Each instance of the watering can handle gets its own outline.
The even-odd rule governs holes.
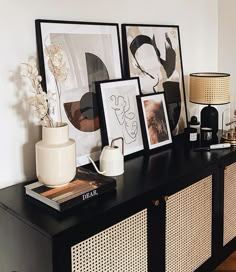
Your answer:
[[[121,140],[122,142],[122,153],[124,157],[124,141],[123,137],[118,137],[114,139],[111,141],[111,147],[112,147],[114,142],[118,140]]]

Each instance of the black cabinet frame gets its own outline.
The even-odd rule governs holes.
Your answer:
[[[206,176],[212,175],[212,257],[205,262],[197,271],[211,271],[231,253],[236,249],[236,238],[223,247],[224,179],[224,167],[236,162],[236,153],[234,149],[205,152],[195,152],[185,141],[184,137],[178,137],[171,148],[155,154],[140,155],[125,161],[125,174],[117,178],[117,191],[92,200],[85,205],[76,207],[66,213],[59,213],[44,205],[25,197],[23,184],[19,184],[0,190],[0,262],[3,266],[3,272],[15,271],[22,272],[31,272],[32,267],[35,267],[34,272],[71,272],[71,247],[144,209],[147,209],[148,257],[148,271],[165,271],[165,217],[166,203],[165,196],[169,196],[195,183]],[[30,256],[26,259],[25,252],[30,252]]]

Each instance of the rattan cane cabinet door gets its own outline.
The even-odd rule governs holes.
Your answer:
[[[71,248],[72,266],[71,272],[147,272],[148,267],[147,260],[147,210],[145,209],[140,212],[122,221],[99,233],[75,245]]]
[[[211,257],[211,238],[212,216],[212,175],[205,178],[182,190],[170,196],[169,197],[166,203],[166,262],[166,272],[187,272],[194,271],[202,265],[207,259]]]
[[[225,245],[233,239],[236,235],[236,204],[235,206],[236,200],[236,163],[233,163],[225,168],[224,173],[224,218],[223,239],[223,245]]]

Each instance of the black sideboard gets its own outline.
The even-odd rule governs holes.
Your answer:
[[[117,188],[115,192],[111,192],[91,200],[83,205],[75,207],[67,212],[60,213],[24,195],[24,185],[28,183],[19,184],[0,190],[0,256],[1,272],[68,272],[125,271],[129,272],[162,271],[184,272],[193,271],[211,271],[231,253],[236,249],[236,206],[236,153],[234,148],[207,152],[195,152],[191,146],[181,137],[176,137],[173,144],[170,148],[150,154],[140,154],[125,161],[125,173],[117,178]]]

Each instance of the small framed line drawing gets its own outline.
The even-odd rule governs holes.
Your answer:
[[[124,155],[128,155],[142,150],[144,149],[140,122],[137,104],[136,96],[140,95],[140,87],[138,78],[132,78],[128,79],[124,79],[107,81],[98,82],[97,84],[98,98],[100,98],[100,102],[99,104],[101,108],[100,110],[101,116],[100,120],[101,122],[101,129],[102,139],[103,145],[110,144],[113,139],[119,137],[123,137],[124,141]]]
[[[145,148],[149,150],[161,147],[172,143],[172,137],[170,129],[167,111],[165,100],[164,93],[156,93],[158,94],[153,94],[141,96],[137,97],[139,112],[140,110],[140,118],[143,125],[142,128]]]

